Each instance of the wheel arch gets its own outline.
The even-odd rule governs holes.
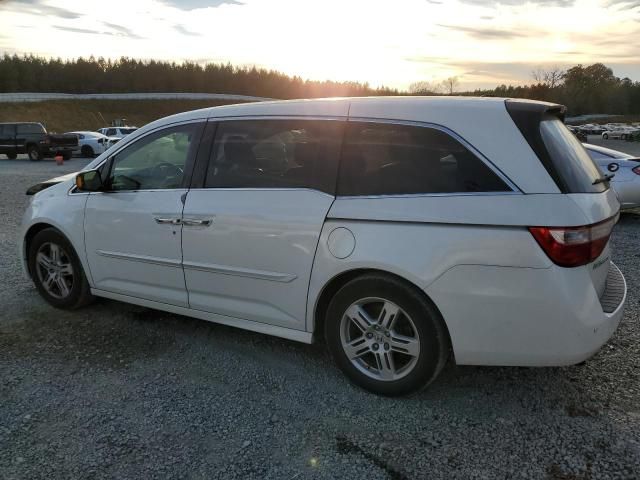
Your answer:
[[[28,257],[31,243],[36,235],[43,230],[50,228],[55,230],[65,237],[71,245],[83,268],[88,281],[90,285],[93,285],[92,279],[90,273],[83,250],[74,241],[72,236],[67,233],[64,229],[52,222],[45,220],[41,220],[35,222],[28,227],[23,235],[22,246],[22,259],[24,270],[29,277],[32,278],[32,272],[30,271]]]
[[[37,222],[30,226],[25,233],[23,238],[22,259],[25,266],[25,270],[29,276],[32,276],[29,266],[28,258],[30,246],[33,239],[38,233],[46,229],[50,228],[54,229],[58,231],[67,238],[69,237],[62,231],[57,227],[49,223],[43,222]]]
[[[312,330],[314,341],[324,341],[324,325],[326,313],[330,302],[334,295],[345,285],[350,281],[360,276],[367,274],[378,274],[393,278],[403,283],[420,294],[426,301],[430,303],[440,316],[450,344],[451,346],[451,337],[447,323],[442,313],[435,303],[426,292],[415,283],[402,276],[383,269],[375,268],[356,268],[341,272],[336,275],[326,282],[321,290],[315,303],[313,318],[314,322]]]

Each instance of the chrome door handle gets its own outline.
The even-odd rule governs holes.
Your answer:
[[[180,218],[160,217],[154,217],[154,220],[159,224],[181,225],[181,220]]]
[[[211,225],[212,223],[212,219],[182,219],[182,224],[186,226],[198,226],[207,227]]]

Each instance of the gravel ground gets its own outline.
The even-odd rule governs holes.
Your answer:
[[[581,479],[636,478],[640,475],[640,328],[638,324],[640,214],[624,214],[613,236],[614,258],[628,279],[629,295],[625,318],[611,341],[585,365],[563,368],[489,368],[448,366],[439,380],[425,392],[407,399],[387,399],[368,394],[350,385],[334,367],[321,346],[309,346],[103,299],[89,309],[71,313],[54,310],[42,301],[30,283],[21,276],[15,246],[17,228],[27,200],[24,189],[40,180],[77,169],[85,162],[76,158],[59,167],[52,162],[4,161],[0,159],[0,213],[4,225],[0,232],[0,267],[5,283],[0,300],[0,478],[238,478],[311,479],[522,478]]]

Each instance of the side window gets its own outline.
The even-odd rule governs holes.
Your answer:
[[[473,192],[498,192],[511,190],[496,174],[462,144],[445,132],[433,128],[390,124],[380,124],[364,122],[349,122],[341,163],[338,187],[338,195],[348,196],[367,195],[388,195]]]
[[[193,157],[197,146],[200,127],[197,123],[169,128],[149,135],[135,142],[117,154],[114,158],[108,182],[110,189],[119,191],[126,190],[171,189],[182,188],[187,161]]]
[[[116,129],[112,128],[113,129],[108,129],[106,133],[107,136],[113,136],[117,134],[117,133]]]
[[[44,133],[44,129],[41,125],[35,124],[21,124],[17,125],[17,134],[37,134]]]
[[[308,188],[334,194],[335,188],[339,153],[344,122],[324,120],[301,120],[244,120],[220,122],[217,129],[214,145],[206,176],[205,187],[210,188]]]

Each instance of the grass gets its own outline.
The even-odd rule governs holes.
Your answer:
[[[84,130],[95,130],[108,126],[113,119],[127,118],[127,124],[140,127],[154,120],[173,114],[186,111],[238,102],[230,102],[211,100],[58,100],[54,101],[15,103],[0,103],[0,122],[11,122],[26,121],[43,123],[49,132],[61,132]]]

